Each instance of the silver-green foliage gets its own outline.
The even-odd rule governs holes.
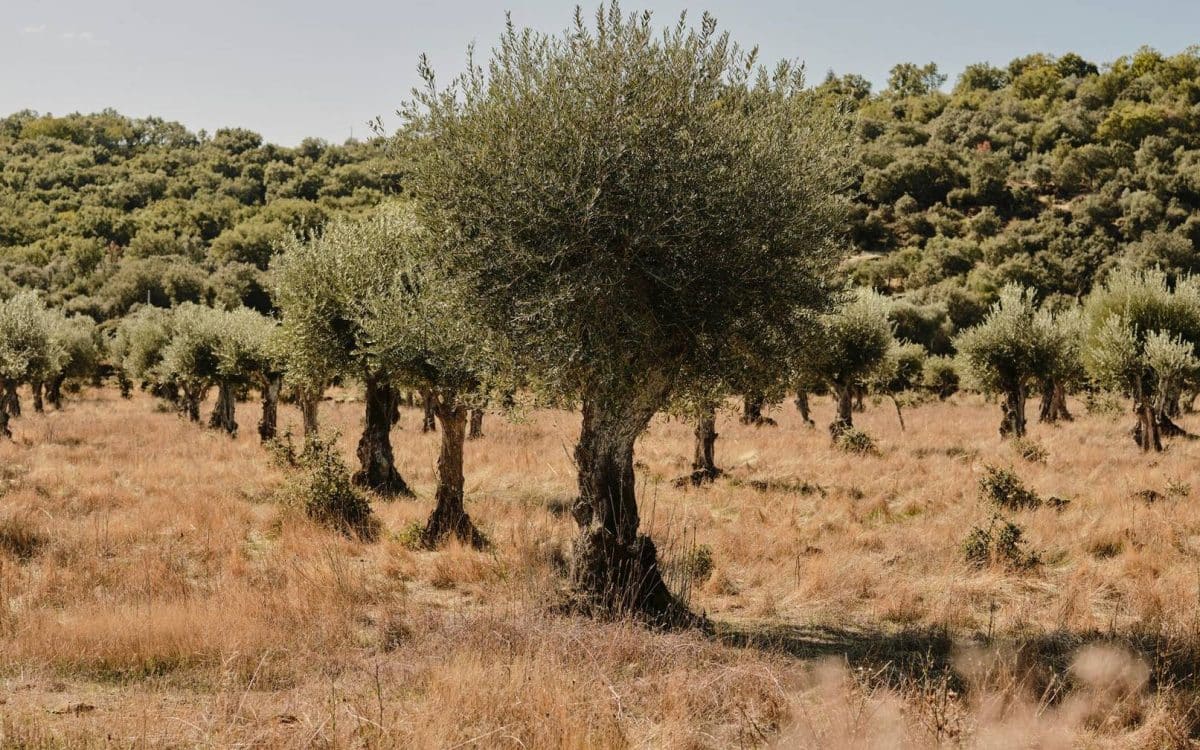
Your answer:
[[[889,301],[871,290],[855,290],[836,310],[821,317],[818,335],[803,369],[836,390],[857,386],[864,387],[874,382],[885,383],[896,374],[903,360],[906,367],[912,365],[913,350],[900,350],[893,334],[893,325],[889,318]]]
[[[1171,287],[1165,274],[1157,270],[1137,271],[1120,269],[1113,272],[1102,287],[1097,288],[1086,302],[1087,332],[1084,363],[1090,376],[1103,386],[1128,393],[1137,399],[1152,402],[1162,399],[1173,389],[1195,383],[1198,371],[1196,357],[1197,346],[1200,342],[1200,280],[1182,276]]]
[[[1001,290],[999,298],[981,324],[961,333],[955,340],[960,369],[973,387],[988,393],[1007,393],[1017,390],[1023,391],[1052,371],[1058,358],[1068,356],[1063,353],[1064,339],[1052,313],[1037,308],[1033,291],[1016,285],[1008,285]]]
[[[14,388],[37,377],[51,367],[56,354],[56,348],[52,341],[51,315],[36,293],[27,291],[16,294],[7,300],[0,302],[0,387]]]
[[[810,320],[804,313],[827,302],[826,280],[841,251],[835,242],[844,215],[837,192],[847,184],[849,139],[840,117],[804,91],[800,69],[786,64],[765,72],[705,16],[698,30],[683,21],[660,35],[647,15],[626,16],[612,3],[590,25],[577,13],[575,24],[559,37],[508,27],[487,62],[439,89],[428,66],[421,66],[429,85],[403,110],[410,121],[404,141],[414,157],[410,181],[423,219],[433,231],[439,258],[468,290],[486,324],[507,334],[528,371],[552,394],[606,393],[608,398],[634,397],[661,406],[671,391],[695,377],[750,367],[778,367]],[[731,345],[748,356],[729,356]]]

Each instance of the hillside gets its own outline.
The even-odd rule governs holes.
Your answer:
[[[1200,223],[1200,49],[1169,55],[1143,49],[1102,65],[1071,56],[1028,55],[1002,67],[971,65],[950,88],[936,66],[897,65],[886,89],[876,92],[861,77],[832,75],[811,91],[852,115],[861,145],[861,171],[852,194],[855,207],[847,235],[852,279],[914,302],[899,333],[937,352],[948,349],[947,331],[975,324],[1006,282],[1022,283],[1048,296],[1081,297],[1107,268],[1122,262],[1180,272],[1196,271]],[[0,296],[29,286],[96,318],[116,318],[146,300],[161,306],[188,299],[269,308],[259,277],[282,235],[316,228],[333,215],[358,211],[404,189],[404,163],[379,140],[332,145],[311,139],[292,149],[264,144],[257,134],[238,128],[195,134],[176,123],[126,118],[114,112],[56,117],[21,112],[0,120]]]

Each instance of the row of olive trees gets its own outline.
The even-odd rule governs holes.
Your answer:
[[[26,384],[32,389],[34,411],[42,412],[47,399],[54,408],[61,408],[63,387],[69,380],[91,378],[97,371],[101,358],[99,335],[93,320],[85,316],[68,317],[60,311],[48,309],[34,292],[22,292],[0,303],[0,437],[11,438],[10,419],[20,416],[21,410],[17,389]]]
[[[1177,414],[1183,391],[1200,387],[1200,281],[1186,276],[1171,280],[1163,272],[1117,269],[1079,307],[1057,312],[1038,307],[1030,290],[1008,286],[981,324],[960,334],[955,342],[963,371],[975,388],[1002,396],[1001,436],[1021,437],[1026,433],[1026,399],[1031,390],[1039,389],[1042,395],[1041,420],[1070,419],[1064,393],[1085,383],[1123,393],[1133,399],[1137,422],[1133,435],[1143,451],[1162,450],[1162,433],[1178,434],[1182,431],[1170,419]]]
[[[276,437],[278,407],[284,372],[284,359],[277,345],[277,322],[245,307],[230,311],[189,303],[168,310],[147,306],[121,320],[109,344],[110,356],[125,381],[131,378],[140,380],[155,394],[174,405],[177,410],[191,421],[200,422],[200,405],[212,389],[217,388],[217,398],[208,425],[236,436],[239,426],[235,418],[238,392],[256,388],[261,394],[263,411],[257,430],[264,441]]]

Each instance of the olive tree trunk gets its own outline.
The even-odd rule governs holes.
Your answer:
[[[278,427],[278,407],[283,378],[281,374],[270,374],[262,385],[261,393],[262,407],[262,412],[258,427],[260,438],[264,443],[277,437]]]
[[[1023,385],[1009,387],[1005,392],[1001,403],[1002,419],[999,431],[1002,438],[1014,438],[1023,437],[1026,433],[1026,418],[1025,409],[1026,393]]]
[[[431,390],[422,390],[422,398],[424,415],[423,417],[422,432],[425,433],[436,431],[436,409],[434,401],[435,397]]]
[[[795,400],[795,405],[805,424],[809,427],[815,427],[815,423],[811,416],[810,406],[808,392],[804,390],[799,390],[796,395]]]
[[[122,399],[128,399],[132,398],[132,392],[133,384],[126,373],[123,369],[118,369],[116,375],[119,392]]]
[[[435,497],[435,506],[422,533],[422,543],[428,547],[435,547],[452,535],[460,541],[477,548],[485,547],[485,539],[474,526],[464,507],[464,484],[463,459],[469,411],[465,406],[456,403],[454,393],[442,394],[439,402],[435,404],[435,412],[441,424],[441,440],[437,468],[437,487]]]
[[[838,385],[833,388],[836,405],[836,416],[829,429],[832,436],[835,440],[845,433],[853,428],[854,390],[852,385]]]
[[[742,424],[757,426],[772,426],[776,425],[775,420],[765,416],[763,413],[766,402],[765,394],[760,393],[752,393],[744,396],[743,405],[743,413],[741,419]]]
[[[1039,413],[1039,421],[1043,423],[1055,423],[1059,421],[1072,421],[1073,417],[1067,408],[1065,388],[1056,381],[1050,380],[1042,384],[1041,403]]]
[[[10,417],[15,418],[21,416],[21,407],[20,398],[17,389],[16,383],[8,383],[5,388],[3,396],[4,405]]]
[[[1149,399],[1145,398],[1137,398],[1135,405],[1135,413],[1137,417],[1137,423],[1133,432],[1135,440],[1143,452],[1161,452],[1163,448],[1159,423],[1155,410]]]
[[[44,413],[44,405],[43,392],[45,387],[43,382],[39,380],[31,382],[32,396],[32,400],[34,411],[39,414]]]
[[[589,394],[583,400],[581,433],[575,452],[580,496],[575,501],[572,512],[580,530],[573,546],[571,580],[576,593],[588,608],[610,614],[638,614],[663,627],[697,624],[697,619],[668,589],[661,574],[655,545],[649,537],[638,533],[640,521],[635,491],[633,455],[636,438],[645,430],[657,409],[649,406],[639,406],[622,399]]]
[[[381,378],[373,376],[366,379],[365,416],[364,429],[357,447],[357,454],[361,469],[352,477],[355,484],[388,496],[412,496],[413,493],[395,467],[390,435],[396,396],[391,384]]]
[[[711,483],[724,472],[715,465],[715,444],[718,437],[716,430],[716,411],[714,406],[708,405],[703,410],[697,420],[694,432],[694,454],[690,479],[691,483],[697,486],[707,483]]]
[[[470,440],[479,439],[483,437],[483,429],[484,409],[471,409],[469,423],[469,429],[467,437]]]
[[[51,379],[47,386],[47,399],[53,408],[61,411],[63,403],[62,393],[65,377],[60,374]]]
[[[218,385],[218,393],[216,402],[208,423],[209,428],[221,430],[227,433],[232,437],[237,437],[238,425],[235,418],[236,401],[232,384],[226,381],[221,381]]]
[[[11,440],[13,436],[10,427],[10,414],[8,410],[8,401],[6,395],[9,389],[6,383],[0,390],[0,438],[9,439]]]
[[[319,431],[319,406],[321,395],[319,391],[304,389],[297,394],[297,400],[302,415],[304,440],[316,437]]]
[[[179,404],[181,411],[187,418],[190,422],[200,422],[200,405],[203,400],[207,387],[203,386],[190,385],[183,385],[181,388],[183,395]]]

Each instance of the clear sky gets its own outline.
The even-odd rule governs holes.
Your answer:
[[[195,129],[237,125],[260,131],[270,141],[292,146],[308,134],[336,141],[369,134],[365,122],[377,115],[390,116],[417,81],[415,62],[426,51],[442,78],[460,70],[469,41],[486,50],[497,37],[508,9],[518,25],[558,32],[569,24],[574,3],[545,0],[188,0],[0,0],[0,114],[27,108],[58,114],[112,107],[133,116],[158,115]],[[786,57],[805,61],[814,79],[831,70],[860,73],[880,85],[896,61],[935,62],[954,78],[968,62],[986,61],[1002,64],[1026,52],[1077,52],[1100,63],[1148,44],[1170,54],[1200,42],[1200,0],[824,0],[763,0],[756,2],[729,0],[625,0],[625,10],[651,8],[661,24],[673,22],[681,10],[711,11],[743,46],[759,45],[766,61]]]

